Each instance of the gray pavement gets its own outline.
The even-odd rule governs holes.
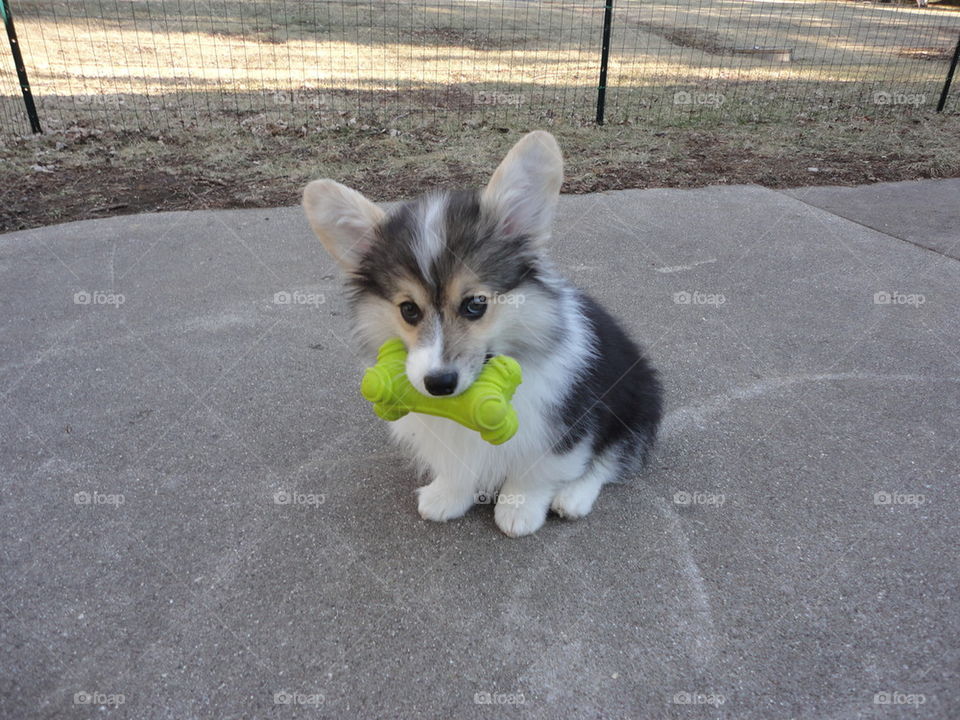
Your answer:
[[[631,191],[562,198],[555,257],[570,277],[605,302],[647,347],[664,375],[669,410],[652,466],[632,483],[605,489],[593,514],[577,523],[553,519],[534,537],[511,541],[496,530],[489,505],[442,526],[418,518],[413,491],[419,482],[357,392],[362,363],[347,343],[350,329],[336,273],[297,209],[147,214],[0,235],[0,440],[0,697],[0,718],[268,718],[953,718],[960,717],[960,477],[960,278],[957,180],[842,191],[809,189],[784,193],[753,187]],[[870,197],[899,201],[896,214]]]
[[[897,238],[913,243],[960,260],[960,227],[960,178],[937,181],[912,181],[885,183],[852,187],[809,187],[783,191],[787,194],[804,202]]]

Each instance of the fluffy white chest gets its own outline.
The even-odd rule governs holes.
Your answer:
[[[561,397],[558,390],[571,381],[568,373],[551,362],[547,368],[525,370],[524,380],[515,393],[512,403],[518,414],[519,430],[515,436],[502,445],[492,445],[484,441],[478,433],[447,419],[412,413],[391,424],[391,433],[396,440],[411,450],[422,469],[436,476],[459,479],[459,483],[472,485],[476,491],[495,491],[508,474],[524,472],[546,454],[559,436],[551,418]]]

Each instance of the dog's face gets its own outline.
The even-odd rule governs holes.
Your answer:
[[[303,205],[313,230],[347,274],[352,297],[356,330],[366,349],[372,350],[391,337],[401,337],[408,348],[407,375],[415,387],[426,395],[458,395],[472,384],[487,358],[495,354],[522,354],[525,347],[541,342],[554,324],[549,317],[553,300],[551,288],[540,280],[539,271],[562,180],[562,157],[553,136],[541,131],[528,134],[513,147],[482,192],[431,193],[385,213],[362,195],[331,180],[317,180],[305,187]]]

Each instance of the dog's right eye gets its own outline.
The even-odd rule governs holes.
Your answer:
[[[408,323],[412,325],[417,324],[422,317],[422,313],[419,307],[414,302],[407,301],[400,304],[399,307],[403,319]]]

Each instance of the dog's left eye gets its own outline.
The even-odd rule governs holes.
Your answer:
[[[477,320],[483,316],[487,308],[487,299],[483,296],[476,296],[474,297],[465,299],[461,304],[459,312],[462,317],[471,320]]]
[[[422,312],[418,306],[415,303],[407,301],[400,304],[399,307],[403,319],[410,325],[416,325],[422,317]]]

